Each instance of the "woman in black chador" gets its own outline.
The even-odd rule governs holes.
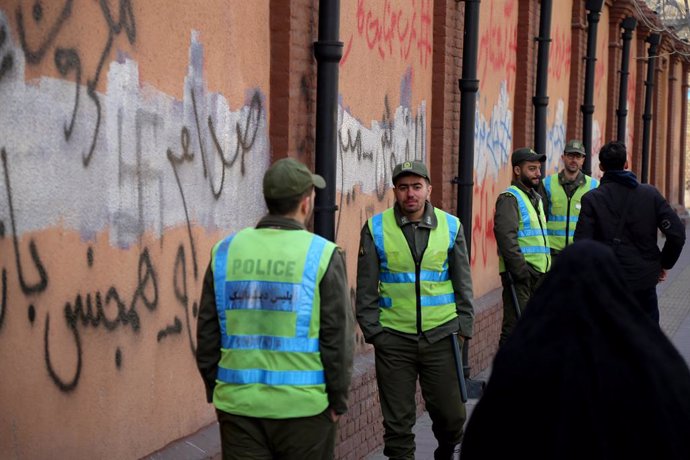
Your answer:
[[[600,243],[585,240],[568,247],[561,254],[539,290],[535,293],[512,335],[496,355],[488,385],[469,421],[462,446],[462,460],[503,458],[558,459],[690,459],[690,372],[684,360],[657,325],[638,310],[640,308],[626,290],[619,266],[610,248]]]

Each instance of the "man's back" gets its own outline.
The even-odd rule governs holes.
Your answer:
[[[685,239],[684,227],[676,214],[656,188],[646,184],[629,184],[603,179],[599,187],[585,194],[582,200],[582,207],[574,238],[579,239],[591,238],[614,246],[614,238],[620,238],[621,242],[616,250],[617,257],[624,271],[624,277],[629,283],[641,289],[655,286],[662,268],[670,268],[678,258]],[[659,250],[657,242],[657,229],[661,229],[667,238],[663,253]],[[625,219],[619,236],[617,233],[621,216]]]

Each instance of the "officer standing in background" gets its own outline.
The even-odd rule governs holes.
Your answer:
[[[255,228],[247,228],[218,242],[214,247],[204,281],[197,327],[197,364],[206,386],[207,399],[215,405],[221,433],[223,459],[269,458],[322,460],[333,458],[338,416],[346,412],[354,349],[354,324],[343,254],[335,244],[304,229],[314,209],[314,187],[324,188],[326,184],[321,176],[312,174],[303,164],[289,158],[277,161],[264,174],[263,191],[269,214],[261,219]]]
[[[562,158],[564,167],[560,172],[548,176],[544,181],[544,188],[546,192],[547,228],[552,257],[554,257],[568,245],[573,243],[573,237],[581,207],[581,199],[584,194],[598,186],[599,182],[581,171],[585,158],[586,153],[582,142],[578,140],[571,140],[566,144]]]
[[[550,269],[551,261],[547,232],[547,227],[542,199],[536,191],[541,181],[541,164],[545,159],[545,155],[536,153],[533,149],[525,147],[514,151],[510,157],[513,170],[513,179],[510,186],[497,197],[494,221],[494,231],[499,254],[499,267],[503,288],[503,322],[498,346],[503,344],[512,331],[517,321],[517,310],[523,311],[529,299],[540,284],[544,274]]]
[[[374,345],[376,373],[384,425],[384,454],[390,458],[414,460],[415,446],[412,430],[416,420],[416,384],[418,376],[428,412],[433,423],[432,429],[438,443],[434,459],[451,459],[457,444],[461,441],[466,413],[461,397],[454,359],[454,344],[452,334],[457,333],[462,338],[471,338],[474,316],[471,274],[462,225],[456,217],[433,207],[428,200],[432,189],[428,171],[424,163],[412,160],[395,166],[392,177],[396,202],[393,207],[369,219],[362,229],[358,261],[356,302],[357,318],[366,342]]]

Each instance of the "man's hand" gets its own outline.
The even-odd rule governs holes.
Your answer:
[[[666,270],[664,269],[662,269],[658,277],[658,282],[662,282],[666,280],[667,274]]]

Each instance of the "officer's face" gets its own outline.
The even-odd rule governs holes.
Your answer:
[[[432,188],[425,178],[414,175],[408,175],[397,179],[394,189],[396,200],[400,208],[406,216],[411,220],[418,220],[423,213],[424,209],[425,201],[429,198]]]
[[[514,166],[514,172],[520,182],[530,188],[535,188],[539,185],[541,176],[541,161],[525,161],[518,166]]]
[[[564,164],[565,170],[572,174],[577,173],[582,167],[584,163],[585,156],[580,154],[576,152],[569,152],[563,154],[562,159]]]

